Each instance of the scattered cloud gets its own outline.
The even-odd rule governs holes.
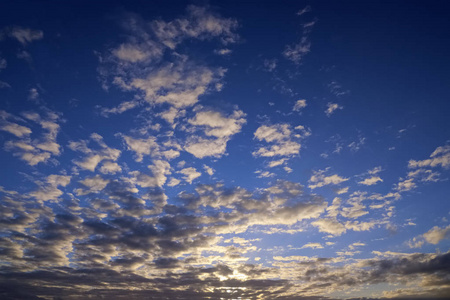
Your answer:
[[[344,107],[337,104],[338,103],[333,103],[329,102],[327,105],[327,109],[325,111],[326,115],[329,117],[337,110],[342,110],[343,108]]]
[[[300,111],[307,106],[306,102],[307,101],[303,99],[301,100],[297,100],[293,108],[293,111],[298,111],[298,112]]]

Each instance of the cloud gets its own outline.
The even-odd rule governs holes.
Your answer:
[[[108,147],[103,141],[103,137],[95,133],[90,135],[90,140],[96,143],[100,146],[100,150],[95,150],[88,147],[89,140],[70,141],[68,147],[73,151],[80,152],[86,155],[83,159],[79,160],[73,160],[74,164],[81,168],[89,171],[94,172],[98,165],[103,161],[117,161],[121,154],[120,150]],[[106,165],[103,169],[102,173],[108,173],[107,169],[108,165]],[[111,167],[114,165],[109,165]]]
[[[306,55],[310,52],[311,46],[311,42],[310,42],[308,37],[307,36],[303,36],[300,42],[296,44],[286,46],[286,48],[283,52],[283,54],[286,58],[290,60],[296,64],[300,64],[300,63]]]
[[[211,176],[215,173],[215,170],[212,168],[204,164],[203,167],[206,173]]]
[[[254,136],[257,140],[266,142],[270,145],[266,147],[260,147],[257,151],[253,152],[253,156],[258,157],[267,157],[284,156],[288,157],[299,154],[301,148],[301,144],[298,141],[311,135],[310,131],[302,126],[298,126],[292,129],[291,125],[283,123],[272,125],[262,125],[255,131]],[[297,130],[297,134],[294,130]]]
[[[317,249],[323,249],[324,247],[319,243],[309,243],[304,245],[300,248],[302,249],[306,248]]]
[[[421,160],[417,161],[415,160],[411,160],[407,163],[409,168],[432,167],[440,166],[446,169],[450,168],[450,145],[444,145],[446,146],[441,146],[435,149],[435,151],[431,154],[429,159]]]
[[[122,168],[117,163],[110,161],[104,161],[99,171],[104,174],[115,174],[122,171]]]
[[[307,186],[311,189],[313,189],[321,187],[332,184],[332,185],[336,185],[349,180],[346,178],[340,176],[336,174],[328,176],[325,175],[325,173],[329,169],[325,169],[325,170],[314,171],[313,174],[309,180],[309,183],[311,183]]]
[[[57,186],[65,187],[69,184],[71,180],[71,176],[65,175],[49,175],[46,179],[46,183],[36,182],[40,187],[36,190],[29,193],[29,196],[34,198],[40,202],[52,200],[57,200],[59,196],[63,195],[63,191],[59,190]]]
[[[337,104],[338,103],[333,103],[329,102],[327,105],[327,110],[326,108],[325,112],[328,117],[332,115],[336,110],[342,110],[343,108],[344,107]]]
[[[130,100],[132,101],[127,101],[123,102],[116,107],[110,108],[101,108],[101,112],[102,116],[107,117],[111,114],[120,114],[124,112],[132,109],[139,106],[139,102],[134,100]]]
[[[27,127],[13,123],[9,122],[5,122],[1,125],[0,130],[2,130],[8,132],[18,137],[21,137],[26,136],[31,134],[31,129]]]
[[[440,243],[442,240],[450,238],[450,225],[449,225],[445,227],[440,228],[442,227],[435,226],[427,232],[419,236],[414,238],[408,242],[408,245],[412,248],[419,248],[421,247],[426,243],[424,242],[436,245]]]
[[[377,184],[379,182],[383,182],[383,180],[378,176],[372,176],[372,177],[364,179],[363,181],[357,182],[360,184],[369,186]]]
[[[161,47],[155,44],[156,43],[147,42],[146,48],[142,47],[142,49],[139,45],[127,44],[122,44],[117,48],[112,51],[112,54],[121,60],[128,62],[134,63],[144,61],[152,57],[160,57],[163,51]]]
[[[242,126],[247,121],[244,119],[245,115],[241,110],[236,110],[228,117],[223,116],[220,112],[208,110],[197,112],[194,118],[188,120],[189,124],[193,125],[198,126],[204,129],[206,136],[211,136],[219,138],[227,138],[241,131]]]
[[[227,48],[222,48],[224,49],[219,49],[214,51],[214,53],[218,54],[219,55],[228,55],[232,53],[232,50]]]
[[[184,145],[184,150],[193,155],[197,158],[201,159],[210,156],[218,158],[225,154],[226,150],[227,143],[227,139],[208,139],[200,137],[190,137],[186,142],[185,147]]]
[[[61,154],[61,147],[57,142],[57,136],[60,130],[60,126],[57,122],[62,121],[59,114],[46,109],[42,116],[34,112],[25,112],[21,114],[26,120],[7,113],[3,114],[2,118],[0,121],[0,129],[9,132],[16,136],[19,140],[10,140],[5,143],[5,149],[12,152],[14,156],[17,156],[28,163],[29,165],[34,166],[42,162],[47,162],[51,157],[53,155],[57,156]],[[39,125],[40,128],[32,128],[35,135],[40,132],[40,135],[33,139],[30,138],[32,131],[29,127],[23,126],[9,121],[6,119],[13,119],[17,121],[25,122],[30,121]],[[34,124],[27,123],[31,128]]]
[[[34,41],[42,39],[44,35],[42,30],[33,30],[33,29],[16,26],[14,26],[4,29],[4,32],[11,38],[17,39],[15,40],[19,41],[22,45],[25,45]]]
[[[187,168],[184,168],[178,172],[184,175],[183,179],[190,184],[191,184],[193,180],[201,176],[201,173],[196,170],[195,168],[191,167]]]
[[[346,228],[344,224],[342,224],[335,219],[331,218],[328,218],[324,219],[320,219],[311,223],[313,226],[318,227],[320,232],[323,232],[338,236],[346,232]]]
[[[32,88],[29,90],[28,99],[33,100],[35,100],[39,98],[39,93],[37,89],[36,88]]]
[[[297,15],[300,16],[311,11],[312,9],[310,8],[312,7],[308,5],[306,6],[302,9],[297,12]]]
[[[303,99],[301,100],[297,100],[293,108],[293,111],[300,111],[307,106],[306,102],[307,101]]]
[[[146,139],[136,139],[129,136],[124,135],[120,134],[119,136],[123,138],[127,146],[128,149],[136,153],[135,160],[138,162],[142,162],[144,155],[149,155],[152,153],[158,153],[159,151],[159,146],[157,142],[155,137],[149,137]]]
[[[187,11],[187,15],[185,18],[175,19],[170,22],[166,22],[161,20],[151,22],[151,27],[156,36],[163,44],[172,49],[173,49],[186,38],[196,38],[201,40],[208,39],[215,37],[219,37],[221,42],[226,45],[226,44],[235,43],[239,37],[234,31],[238,25],[237,20],[224,18],[214,14],[205,7],[192,6],[188,6]]]
[[[102,178],[100,175],[97,175],[93,177],[89,177],[83,180],[79,181],[84,187],[85,188],[80,188],[75,190],[76,195],[86,195],[92,193],[97,193],[104,189],[110,181],[110,180]]]

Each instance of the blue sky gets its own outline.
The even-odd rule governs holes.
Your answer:
[[[0,223],[0,297],[7,299],[78,299],[106,297],[116,299],[356,299],[444,298],[450,293],[449,268],[450,227],[449,180],[450,157],[449,82],[450,76],[449,5],[444,1],[283,1],[124,1],[4,2],[0,4]]]

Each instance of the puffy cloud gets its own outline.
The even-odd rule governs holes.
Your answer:
[[[400,192],[410,191],[411,190],[417,187],[416,183],[414,182],[414,178],[407,178],[409,179],[405,179],[399,182],[398,183],[395,189]]]
[[[148,58],[159,57],[163,54],[163,50],[161,46],[151,41],[147,41],[145,45],[127,44],[128,43],[122,44],[117,48],[112,51],[112,54],[121,60],[133,63],[140,62],[150,59]]]
[[[325,170],[314,171],[313,174],[309,180],[310,185],[309,183],[308,187],[312,189],[322,187],[326,185],[331,185],[329,184],[335,185],[339,184],[348,180],[348,178],[345,178],[340,176],[336,174],[328,176],[325,175],[325,172],[329,169],[325,169]]]
[[[120,103],[117,107],[109,108],[101,108],[101,112],[102,116],[107,117],[111,114],[120,114],[124,112],[132,109],[138,106],[139,106],[139,102],[134,100],[130,100],[132,101],[127,101]]]
[[[294,111],[300,111],[307,106],[306,102],[307,101],[303,99],[301,100],[297,100],[293,108]]]
[[[161,20],[153,21],[151,25],[153,31],[161,42],[168,47],[173,49],[186,38],[208,39],[212,37],[219,37],[224,44],[233,43],[237,41],[238,35],[233,32],[238,24],[236,20],[224,18],[214,14],[204,7],[193,6],[189,6],[187,10],[188,14],[185,18],[174,19],[170,22],[166,22]]]
[[[311,6],[308,5],[306,6],[302,9],[297,12],[297,15],[300,16],[305,14],[311,11],[311,9],[312,11]]]
[[[215,157],[220,157],[225,154],[226,150],[227,140],[225,139],[209,139],[198,137],[192,137],[187,140],[185,145],[184,150],[198,158],[202,158],[210,156]]]
[[[157,142],[155,137],[149,137],[146,139],[136,139],[129,136],[124,135],[120,135],[124,140],[127,146],[128,150],[130,150],[136,153],[136,158],[134,159],[138,162],[142,162],[144,155],[149,155],[152,153],[158,153],[159,151],[159,146]]]
[[[75,190],[76,195],[86,195],[92,193],[97,193],[101,191],[107,186],[110,181],[110,180],[102,178],[99,174],[95,176],[86,178],[78,182],[80,182],[86,188],[80,188]]]
[[[100,172],[104,174],[115,174],[122,171],[122,169],[119,164],[116,163],[111,161],[104,161],[100,169]]]
[[[59,196],[63,195],[63,191],[61,191],[57,186],[65,187],[69,184],[71,180],[71,176],[65,175],[49,175],[46,179],[45,183],[36,182],[40,187],[34,191],[29,193],[29,196],[34,198],[40,202],[52,200],[56,200]]]
[[[212,168],[204,164],[203,167],[206,173],[211,176],[215,173],[215,170]]]
[[[4,30],[8,36],[15,39],[21,43],[23,45],[33,42],[33,41],[42,39],[44,35],[42,30],[33,30],[33,29],[16,26],[13,27],[11,27],[4,29]]]
[[[308,243],[304,245],[300,248],[302,249],[307,248],[316,249],[320,249],[325,248],[319,243]]]
[[[17,156],[32,166],[36,165],[41,162],[46,162],[51,158],[52,154],[56,156],[61,155],[60,146],[56,140],[60,129],[60,125],[57,122],[61,120],[58,114],[49,110],[45,110],[45,118],[35,112],[25,112],[21,114],[28,120],[33,122],[39,124],[41,128],[32,130],[36,133],[39,133],[39,129],[44,131],[35,139],[30,139],[29,136],[32,132],[30,128],[8,121],[7,118],[18,120],[24,122],[25,120],[6,113],[2,115],[2,120],[0,120],[0,130],[8,131],[20,139],[18,140],[10,140],[5,143],[5,150],[12,151],[14,156]]]
[[[195,117],[188,121],[191,125],[200,126],[205,128],[205,134],[208,136],[213,136],[219,138],[225,138],[233,135],[241,131],[242,125],[247,121],[244,119],[245,115],[241,110],[236,110],[228,117],[223,116],[220,112],[212,111],[200,111],[196,113]]]
[[[435,149],[435,151],[431,154],[429,159],[421,160],[418,161],[414,160],[410,160],[408,164],[409,169],[410,168],[433,167],[440,166],[447,169],[450,167],[450,145],[444,145],[446,146],[441,146]]]
[[[193,180],[201,176],[201,173],[196,170],[195,168],[191,167],[187,168],[185,168],[179,171],[178,173],[180,173],[184,175],[183,179],[190,184],[191,184]]]
[[[313,226],[318,227],[320,232],[323,232],[331,234],[337,236],[341,235],[341,234],[346,232],[346,230],[345,225],[341,223],[335,219],[331,218],[327,218],[325,219],[320,219],[311,223]]]
[[[152,72],[143,78],[132,78],[127,88],[130,89],[135,89],[143,92],[147,101],[154,104],[162,104],[166,103],[178,108],[188,107],[198,103],[198,97],[206,93],[210,85],[218,81],[224,74],[226,70],[220,69],[213,70],[206,67],[196,66],[182,61],[175,64],[170,64]]]
[[[372,177],[364,179],[364,180],[357,183],[364,185],[368,185],[368,186],[377,184],[379,182],[383,182],[383,180],[378,176],[372,176]]]
[[[269,147],[260,147],[257,151],[253,152],[253,156],[257,157],[261,156],[264,157],[285,156],[290,157],[288,156],[298,155],[302,146],[298,141],[310,135],[310,131],[306,129],[302,126],[298,126],[293,129],[289,124],[276,124],[270,126],[266,125],[262,125],[255,131],[254,135],[255,139],[269,143]]]
[[[27,136],[31,134],[31,129],[27,127],[14,123],[9,122],[5,122],[0,126],[0,130],[2,130],[10,133],[18,137],[20,137]]]
[[[286,48],[283,52],[283,54],[286,58],[290,60],[296,64],[300,64],[300,63],[304,57],[305,56],[310,52],[311,47],[311,43],[308,37],[307,36],[303,36],[300,41],[300,42],[295,44],[286,46]]]
[[[437,226],[435,226],[427,232],[422,235],[419,236],[414,238],[408,242],[408,245],[412,248],[418,248],[423,246],[425,242],[428,243],[436,245],[442,241],[442,240],[450,238],[450,225],[447,226],[442,228]]]
[[[327,110],[326,108],[325,112],[328,117],[332,115],[336,110],[342,110],[343,108],[344,107],[337,104],[338,103],[333,103],[329,102],[327,105]]]
[[[100,147],[101,149],[97,150],[93,150],[86,145],[90,142],[86,140],[76,141],[70,141],[68,146],[71,150],[87,154],[82,160],[74,160],[74,164],[78,166],[83,169],[89,170],[93,173],[97,167],[99,163],[105,160],[110,161],[115,161],[119,158],[121,154],[120,150],[108,147],[103,140],[103,137],[93,132],[90,137],[92,141],[96,142]],[[109,173],[108,168],[114,168],[113,164],[109,164],[105,162],[106,166],[102,169],[101,173]],[[115,168],[117,171],[117,166]]]

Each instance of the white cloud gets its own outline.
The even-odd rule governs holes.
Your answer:
[[[204,164],[203,167],[206,173],[211,176],[215,173],[215,170],[212,168]]]
[[[300,42],[291,46],[291,45],[286,46],[286,48],[283,53],[284,56],[288,59],[292,61],[296,64],[300,64],[300,63],[304,57],[305,56],[309,53],[311,48],[311,44],[308,37],[307,36],[303,36]]]
[[[300,111],[307,106],[306,102],[307,101],[303,99],[301,100],[297,100],[293,108],[294,111]]]
[[[90,193],[97,193],[101,191],[107,186],[110,181],[110,180],[102,178],[100,175],[97,175],[93,177],[86,178],[83,180],[79,181],[81,184],[85,186],[85,188],[80,188],[75,190],[76,195],[86,195]]]
[[[128,150],[134,151],[136,155],[135,160],[138,162],[142,162],[144,155],[149,155],[152,153],[159,153],[159,146],[157,142],[156,143],[156,138],[151,136],[146,139],[136,139],[125,135],[119,134],[124,140],[127,146]]]
[[[444,239],[446,239],[450,238],[450,224],[449,226],[442,228],[441,228],[437,226],[434,227],[424,234],[423,235],[424,239],[429,243],[433,244],[437,244]]]
[[[40,202],[52,200],[57,200],[58,196],[64,195],[62,191],[58,189],[58,186],[66,187],[71,181],[71,176],[63,175],[49,175],[46,179],[46,183],[37,183],[40,187],[38,189],[30,193],[29,192],[29,196],[34,198]]]
[[[52,155],[60,155],[60,145],[55,141],[61,127],[55,122],[61,119],[58,114],[48,110],[47,109],[45,118],[42,118],[38,113],[31,112],[21,113],[25,118],[38,124],[44,131],[34,139],[30,139],[28,136],[33,132],[30,128],[7,121],[7,118],[24,121],[23,119],[15,117],[7,113],[2,116],[2,120],[0,120],[0,129],[11,133],[21,139],[7,141],[5,144],[5,149],[9,151],[13,151],[13,155],[16,156],[25,161],[30,165],[33,166],[41,162],[46,162]],[[36,133],[40,133],[38,130],[32,130]]]
[[[186,111],[174,107],[170,107],[169,109],[162,112],[157,115],[161,117],[161,118],[165,120],[170,124],[174,124],[176,119],[185,115]]]
[[[36,100],[39,96],[39,93],[37,89],[36,88],[32,88],[29,90],[28,99],[32,100]]]
[[[100,172],[104,174],[115,174],[122,171],[122,168],[117,163],[110,161],[104,161],[100,169]]]
[[[272,126],[262,125],[255,131],[254,136],[257,140],[269,143],[269,147],[260,147],[257,151],[253,152],[253,156],[258,157],[291,156],[300,154],[301,144],[295,140],[297,140],[306,137],[310,135],[310,131],[301,126],[294,127],[295,129],[300,131],[300,134],[293,132],[291,126],[288,124],[281,124],[270,125]]]
[[[272,161],[268,163],[268,167],[270,168],[278,166],[284,164],[284,162],[287,160],[284,158],[281,159]]]
[[[268,171],[264,171],[258,170],[254,172],[257,174],[258,174],[257,178],[267,178],[274,177],[275,175],[275,174]]]
[[[177,185],[181,182],[180,180],[175,178],[171,178],[168,184],[167,185],[167,186],[172,187]]]
[[[226,151],[227,139],[208,139],[197,137],[192,137],[187,139],[184,150],[198,158],[202,158],[210,156],[215,157],[220,157],[225,154]]]
[[[102,116],[107,117],[111,114],[120,114],[124,112],[132,109],[138,106],[140,102],[133,100],[130,101],[127,101],[123,102],[116,107],[110,108],[101,108],[101,112]]]
[[[308,243],[304,245],[300,248],[302,249],[307,248],[316,249],[320,249],[325,248],[319,243]]]
[[[227,138],[241,131],[242,125],[247,121],[244,119],[245,115],[241,110],[236,110],[228,117],[223,116],[220,112],[208,110],[206,111],[200,111],[196,113],[195,117],[187,121],[192,125],[204,127],[205,134],[208,136],[211,136],[219,138]]]
[[[171,173],[170,168],[171,170],[170,165],[167,161],[159,160],[154,160],[152,165],[148,166],[156,180],[158,186],[163,186],[165,183],[167,179],[166,175],[170,175]]]
[[[40,30],[34,30],[29,28],[25,28],[16,26],[6,29],[6,31],[8,36],[15,39],[21,43],[23,45],[27,45],[25,44],[30,43],[33,41],[42,39],[44,35],[42,31]]]
[[[232,53],[232,50],[227,48],[222,48],[224,49],[219,49],[214,51],[214,53],[218,54],[219,55],[228,55]]]
[[[342,224],[335,219],[333,218],[326,218],[324,219],[320,219],[311,223],[313,226],[318,227],[320,232],[323,232],[337,236],[341,235],[341,234],[346,232],[347,229],[345,228],[344,224]]]
[[[14,123],[9,122],[5,122],[0,126],[0,130],[2,130],[10,133],[18,137],[21,137],[26,136],[31,134],[31,132],[32,132],[30,128]]]
[[[372,176],[372,177],[364,179],[363,181],[357,182],[360,184],[369,186],[377,184],[379,182],[383,182],[383,180],[378,176]]]
[[[308,5],[306,6],[302,9],[297,12],[297,15],[301,16],[302,15],[311,11],[311,9],[312,11],[311,6]]]
[[[87,145],[89,141],[83,140],[77,142],[73,141],[70,141],[68,146],[71,150],[80,152],[86,154],[84,158],[80,160],[74,160],[74,164],[84,169],[94,172],[98,164],[104,160],[117,161],[121,154],[120,150],[108,147],[103,141],[103,137],[95,133],[91,134],[91,140],[95,141],[102,148],[99,150],[94,150],[90,149]],[[108,167],[104,167],[102,173],[107,173]],[[114,167],[111,164],[110,167]]]
[[[348,178],[345,178],[340,176],[336,174],[328,176],[324,175],[327,170],[326,168],[325,170],[313,171],[313,174],[309,180],[309,183],[311,183],[307,186],[312,189],[313,189],[327,185],[331,185],[329,184],[335,185],[339,184],[348,180]]]
[[[124,61],[130,62],[132,63],[141,62],[154,57],[159,57],[163,54],[163,50],[161,46],[157,44],[150,41],[147,41],[145,45],[142,46],[133,44],[122,44],[116,49],[112,51],[113,55]]]
[[[417,185],[414,181],[414,178],[407,178],[409,179],[404,179],[398,183],[395,189],[400,192],[410,191],[411,190],[417,187]]]
[[[225,73],[225,69],[210,69],[206,67],[202,67],[188,64],[184,62],[180,62],[175,64],[169,64],[157,70],[152,72],[146,78],[133,78],[127,87],[139,90],[143,92],[147,101],[153,104],[162,104],[166,103],[179,108],[188,107],[197,103],[200,96],[207,92],[210,85],[218,81]]]
[[[412,160],[409,161],[408,166],[410,168],[429,167],[433,167],[440,166],[447,169],[450,167],[450,145],[444,145],[446,146],[441,146],[435,149],[435,151],[431,154],[429,159],[421,160],[420,161]]]
[[[233,43],[237,41],[238,35],[233,32],[238,24],[236,20],[224,18],[213,14],[204,7],[189,6],[187,10],[188,14],[185,18],[175,19],[169,22],[167,22],[160,20],[151,22],[151,26],[153,31],[161,42],[169,48],[173,49],[186,38],[208,39],[212,37],[220,37],[223,44]]]
[[[408,245],[412,248],[418,248],[422,247],[425,243],[425,242],[436,245],[440,243],[442,240],[450,238],[450,225],[447,226],[442,228],[437,226],[435,226],[427,232],[422,235],[419,236],[414,238],[410,241],[409,240]]]
[[[195,168],[191,167],[187,168],[185,168],[177,172],[185,175],[183,178],[183,179],[190,184],[191,184],[193,180],[201,176],[201,173],[196,170]]]
[[[326,108],[325,112],[328,117],[332,115],[336,110],[342,110],[343,108],[344,107],[337,104],[338,103],[333,103],[329,102],[327,105],[327,110]]]
[[[265,59],[263,63],[264,65],[264,69],[269,72],[272,72],[277,66],[277,59]],[[274,104],[271,102],[268,104],[272,106]],[[273,104],[270,104],[271,103]]]

